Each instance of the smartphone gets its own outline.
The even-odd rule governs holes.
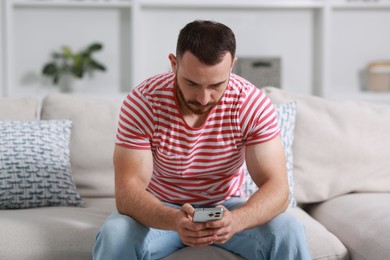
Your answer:
[[[217,220],[222,219],[224,211],[223,212],[223,208],[213,207],[215,208],[195,208],[194,216],[193,218],[193,222],[205,222]]]

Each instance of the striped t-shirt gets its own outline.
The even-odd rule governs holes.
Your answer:
[[[260,90],[244,79],[231,73],[229,83],[222,97],[210,112],[203,126],[196,128],[188,126],[180,113],[175,93],[176,83],[175,76],[171,71],[153,77],[143,82],[130,93],[125,99],[121,109],[116,140],[116,144],[131,149],[150,149],[153,155],[153,174],[147,189],[161,201],[179,204],[188,203],[202,205],[212,205],[220,203],[234,196],[243,196],[242,187],[244,179],[244,170],[245,146],[266,142],[278,136],[279,132],[276,115],[272,104],[268,97]]]

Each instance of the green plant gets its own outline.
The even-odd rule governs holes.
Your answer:
[[[44,65],[42,70],[42,74],[51,78],[52,78],[54,84],[57,84],[63,75],[72,75],[77,78],[83,78],[86,72],[92,73],[94,70],[101,71],[107,71],[104,65],[94,59],[92,56],[93,52],[99,51],[103,48],[102,44],[98,43],[93,43],[83,50],[78,52],[73,52],[70,48],[66,46],[62,47],[61,52],[54,52],[52,55],[52,60]]]

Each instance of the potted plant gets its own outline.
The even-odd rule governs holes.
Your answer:
[[[52,60],[43,65],[42,74],[50,78],[52,78],[52,82],[56,85],[62,81],[63,85],[65,91],[69,91],[71,87],[69,81],[74,78],[83,78],[86,73],[92,74],[95,71],[99,71],[103,72],[106,71],[106,67],[101,63],[94,59],[92,56],[96,51],[100,51],[103,47],[101,43],[92,43],[86,48],[78,52],[73,52],[70,47],[65,46],[61,48],[61,52],[54,52],[52,55]]]

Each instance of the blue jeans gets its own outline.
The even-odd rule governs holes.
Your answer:
[[[97,260],[152,259],[161,259],[186,246],[181,241],[177,233],[173,231],[160,230],[146,227],[130,217],[117,212],[113,212],[101,227],[96,237],[96,242],[93,251],[93,259]],[[239,255],[247,259],[260,259],[271,260],[269,259],[286,260],[290,259],[303,260],[310,259],[304,232],[304,227],[297,220],[287,213],[282,213],[271,221],[261,226],[251,229],[242,231],[236,234],[228,241],[224,244],[216,244],[210,245],[222,248]],[[234,198],[227,201],[223,204],[227,209],[232,210],[241,206],[246,200],[242,198]],[[179,208],[179,206],[165,203],[169,206]]]

